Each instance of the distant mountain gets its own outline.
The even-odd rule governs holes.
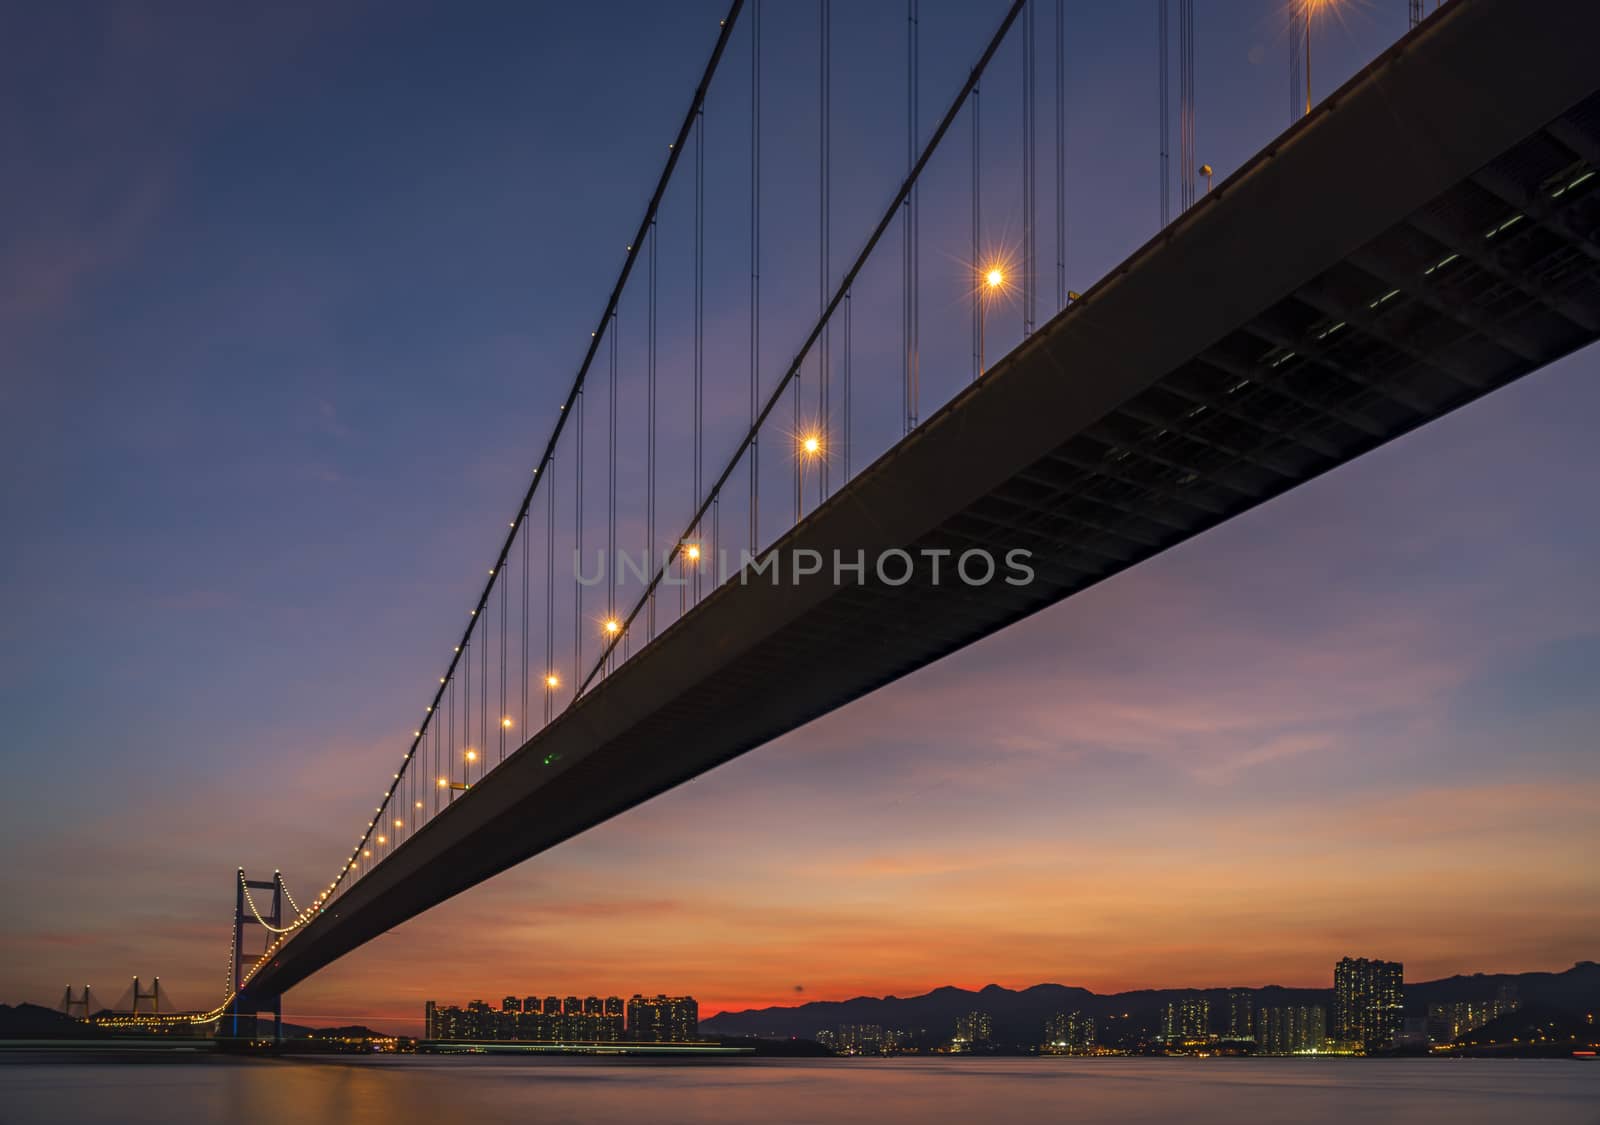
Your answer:
[[[285,1038],[310,1038],[326,1040],[367,1040],[386,1037],[384,1033],[375,1031],[362,1025],[354,1025],[326,1028],[311,1028],[295,1025],[285,1024],[283,1032]]]
[[[1540,1005],[1572,1013],[1583,1013],[1600,1010],[1600,964],[1586,960],[1561,973],[1533,972],[1517,974],[1482,974],[1460,975],[1429,982],[1405,983],[1407,1014],[1425,1015],[1426,1005],[1467,1000],[1492,1000],[1502,986],[1512,986],[1523,1006]]]
[[[23,1003],[16,1006],[0,1004],[0,1039],[101,1038],[104,1033],[58,1011],[29,1003]]]
[[[1558,1047],[1566,1047],[1574,1044],[1591,1045],[1600,1039],[1600,1029],[1581,1015],[1542,1003],[1524,1005],[1458,1037],[1455,1042],[1461,1046],[1522,1044],[1535,1045],[1545,1043]]]
[[[1251,992],[1251,1008],[1332,1004],[1332,990],[1268,987],[1233,990],[1225,988],[1142,990],[1106,995],[1058,984],[1041,984],[1018,991],[992,984],[976,992],[947,986],[918,997],[870,997],[725,1013],[700,1021],[701,1034],[770,1038],[811,1037],[846,1024],[872,1024],[934,1039],[948,1039],[959,1016],[976,1010],[989,1014],[997,1042],[1037,1043],[1047,1018],[1059,1012],[1082,1011],[1125,1031],[1156,1030],[1161,1009],[1171,1000],[1199,996],[1211,999],[1213,1026],[1225,1027],[1229,991]],[[1600,965],[1587,960],[1562,973],[1481,974],[1405,984],[1407,1014],[1424,1015],[1429,1004],[1493,999],[1502,985],[1513,985],[1521,1001],[1575,1014],[1600,1009]]]

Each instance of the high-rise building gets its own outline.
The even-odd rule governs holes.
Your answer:
[[[519,1013],[522,1011],[522,1002],[518,997],[512,996],[506,996],[502,1002],[501,1008],[502,1012]]]
[[[663,995],[649,998],[636,994],[627,1002],[626,1029],[628,1040],[635,1042],[692,1042],[698,1037],[698,1003],[693,997],[670,997]]]
[[[429,1037],[436,1040],[464,1040],[472,1038],[466,1012],[456,1006],[439,1007],[430,1002],[425,1008],[425,1016],[428,1016],[427,1007],[432,1007],[432,1025]]]
[[[522,1002],[522,1012],[526,1014],[542,1012],[542,1003],[539,997],[535,996],[526,996]]]
[[[425,1002],[424,1017],[424,1029],[423,1038],[429,1040],[438,1038],[435,1028],[437,1016],[437,1006],[435,1001],[429,1000]]]
[[[1231,990],[1228,995],[1228,1021],[1227,1034],[1230,1039],[1247,1039],[1252,1037],[1254,1033],[1252,1021],[1253,994],[1246,990]]]
[[[603,1014],[603,1008],[601,998],[594,996],[584,998],[582,1011],[586,1015],[599,1015]]]
[[[1260,1054],[1285,1055],[1323,1050],[1326,1039],[1326,1012],[1322,1006],[1260,1008],[1255,1022],[1255,1036]]]
[[[625,1014],[624,1004],[621,998],[616,996],[609,996],[604,999],[603,1006],[603,1014],[607,1016],[623,1017]]]
[[[1426,1025],[1428,1038],[1433,1042],[1448,1043],[1471,1031],[1478,1029],[1494,1019],[1519,1009],[1515,986],[1502,986],[1493,1000],[1469,1001],[1430,1005]]]
[[[841,1025],[834,1040],[835,1048],[841,1053],[849,1055],[868,1056],[876,1056],[884,1053],[885,1039],[881,1025],[867,1024],[865,1025]]]
[[[556,996],[547,996],[543,1003],[542,1010],[543,1014],[553,1016],[562,1014],[562,1006],[560,998]]]
[[[1401,963],[1371,959],[1346,957],[1336,964],[1334,974],[1333,1037],[1342,1044],[1359,1046],[1369,1051],[1390,1048],[1401,1029],[1403,1020],[1403,967]]]
[[[1203,997],[1187,997],[1167,1003],[1162,1013],[1162,1039],[1170,1044],[1205,1040],[1209,1037],[1210,1001]]]
[[[987,1012],[973,1011],[957,1018],[952,1046],[956,1051],[969,1050],[976,1046],[987,1045],[993,1038],[991,1017]]]
[[[1075,1011],[1068,1013],[1057,1013],[1047,1018],[1041,1052],[1049,1054],[1082,1054],[1092,1050],[1096,1042],[1094,1018],[1085,1013]]]

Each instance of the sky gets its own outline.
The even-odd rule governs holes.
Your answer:
[[[9,6],[0,10],[0,209],[0,672],[7,788],[0,798],[0,1000],[55,1004],[67,980],[112,999],[136,973],[192,1008],[221,1000],[237,866],[308,891],[336,872],[431,694],[567,392],[724,13],[718,3]],[[414,1027],[424,1002],[535,994],[692,993],[703,1011],[1046,980],[1088,987],[1326,985],[1343,954],[1399,958],[1411,980],[1462,972],[1558,969],[1597,953],[1596,845],[1600,534],[1587,512],[1600,459],[1585,422],[1600,408],[1599,354],[1585,351],[570,841],[381,936],[288,994],[288,1019]],[[1153,234],[1159,217],[1153,10],[1067,3],[1067,285],[1082,290]],[[763,4],[762,369],[770,375],[798,346],[818,302],[816,7],[807,0]],[[749,22],[706,104],[706,466],[719,468],[747,411],[749,342]],[[835,278],[897,186],[906,150],[904,9],[834,4],[830,273]],[[1276,3],[1204,4],[1197,33],[1197,153],[1224,177],[1288,124],[1286,16]],[[963,116],[920,195],[924,416],[969,378],[970,122]],[[872,259],[854,297],[858,469],[898,432],[899,243]],[[681,175],[662,210],[660,347],[664,448],[689,442],[692,194]],[[984,252],[1014,253],[1020,238],[1020,60],[1012,40],[981,88]],[[1004,5],[922,3],[921,132],[947,105]],[[1406,4],[1369,0],[1316,27],[1313,76],[1321,98],[1404,31]],[[1041,306],[1054,309],[1053,5],[1038,13]],[[643,304],[634,285],[618,318],[623,401],[641,385]],[[640,416],[623,409],[624,535],[637,526]],[[691,480],[681,458],[662,477],[664,519],[687,518]],[[989,322],[989,359],[1016,342],[1020,311],[1011,300]]]

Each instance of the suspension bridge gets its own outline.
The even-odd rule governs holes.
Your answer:
[[[278,1009],[284,991],[391,927],[584,830],[1588,345],[1600,332],[1600,6],[1466,0],[1410,8],[1411,31],[1319,103],[1310,94],[1312,3],[1293,9],[1288,129],[1220,182],[1197,162],[1192,0],[1178,0],[1179,214],[1170,216],[1168,2],[1157,0],[1159,221],[1146,244],[1081,294],[1068,290],[1064,49],[1071,17],[1060,0],[1013,0],[975,48],[970,73],[921,120],[918,0],[909,0],[904,25],[906,165],[862,230],[839,231],[831,163],[834,12],[818,0],[816,51],[816,314],[780,367],[762,364],[762,293],[776,284],[763,250],[762,132],[763,58],[779,48],[763,36],[760,0],[733,0],[579,365],[458,637],[349,851],[302,904],[283,883],[237,876],[229,966],[221,1004],[190,1019],[229,1028]],[[733,75],[740,93],[715,105],[747,122],[749,365],[733,411],[744,417],[724,450],[706,420],[706,107]],[[693,357],[669,371],[657,351],[667,198],[688,201]],[[923,328],[924,246],[964,261],[962,321],[970,316],[970,350]],[[922,193],[931,171],[970,161],[970,230],[924,227]],[[688,502],[667,486],[658,418],[668,395],[692,412]],[[1023,219],[1019,243],[995,248],[982,200],[1000,162],[1014,163]],[[861,346],[884,302],[862,300],[868,285],[900,301],[895,363]],[[1021,144],[999,155],[981,139],[1010,103],[1019,109]],[[1054,149],[1055,222],[1040,221],[1038,155]],[[644,448],[638,488],[619,489],[621,447]],[[924,367],[963,373],[948,401],[934,402]],[[640,334],[638,364],[621,356],[623,310]],[[1040,103],[1054,106],[1054,145],[1036,139]],[[585,554],[605,560],[604,582],[584,579]],[[1022,66],[991,77],[1003,50]]]
[[[102,1006],[91,986],[86,984],[76,993],[70,984],[65,989],[56,1011],[104,1029],[120,1032],[192,1033],[198,1024],[214,1022],[215,1014],[180,1009],[162,985],[159,977],[154,977],[146,988],[136,975],[115,1002]]]

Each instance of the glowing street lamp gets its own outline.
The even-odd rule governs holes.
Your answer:
[[[501,721],[501,727],[504,729],[510,729],[513,725],[513,720],[508,716],[504,716]]]
[[[465,752],[465,760],[469,763],[477,761],[478,757],[478,753],[475,749],[469,748]]]
[[[985,341],[987,309],[992,298],[1003,292],[1006,282],[1006,276],[1003,268],[995,263],[982,272],[978,294],[979,308],[979,350],[978,375],[983,375],[985,368]]]
[[[549,689],[557,689],[560,685],[560,678],[554,673],[546,674],[545,681],[545,686]]]
[[[822,448],[820,438],[814,434],[809,434],[804,437],[801,442],[801,448],[803,453],[808,457],[814,458],[820,454]]]
[[[621,624],[616,618],[608,618],[603,624],[603,630],[609,636],[615,636],[621,632]]]
[[[1341,0],[1301,0],[1304,44],[1305,95],[1304,110],[1308,115],[1312,107],[1311,49],[1311,26],[1313,17],[1320,9],[1336,7]]]

